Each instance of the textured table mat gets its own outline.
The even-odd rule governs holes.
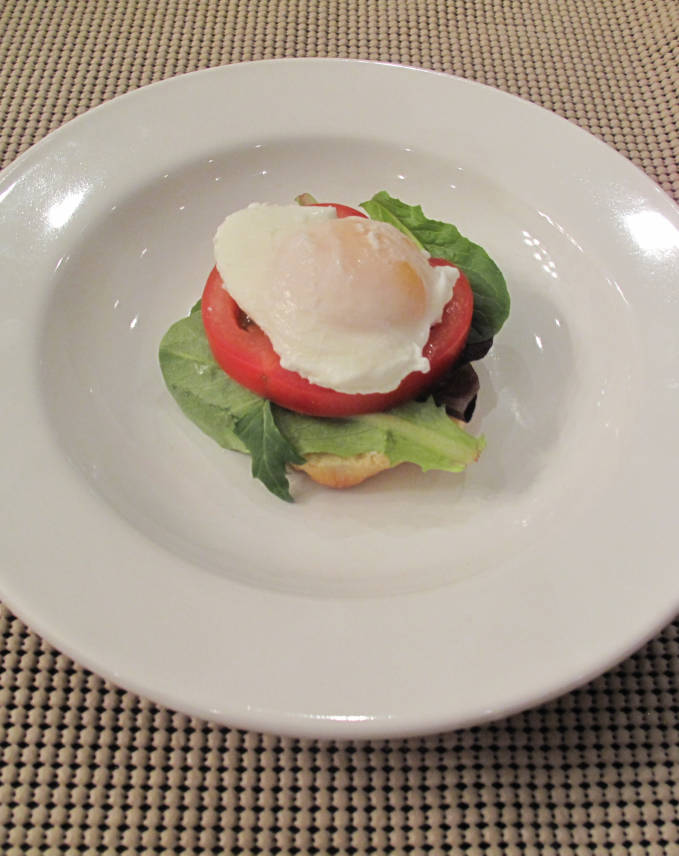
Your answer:
[[[6,610],[0,612],[0,854],[116,853],[351,854],[418,853],[503,854],[636,854],[679,855],[679,622],[672,625],[634,657],[586,687],[541,708],[486,726],[430,738],[349,744],[322,744],[231,730],[176,714],[110,685],[52,649]],[[24,149],[72,117],[116,95],[178,73],[229,62],[287,56],[341,56],[408,63],[465,76],[522,96],[569,118],[621,151],[679,201],[679,3],[675,0],[450,0],[214,0],[120,0],[5,0],[0,5],[0,165],[7,165]]]

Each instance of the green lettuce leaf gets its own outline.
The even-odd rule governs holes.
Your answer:
[[[461,235],[458,229],[451,224],[429,219],[424,215],[421,206],[411,206],[391,196],[385,191],[381,191],[361,205],[372,219],[389,222],[412,239],[432,256],[446,259],[460,268],[468,278],[474,294],[474,311],[469,338],[470,343],[486,341],[497,334],[509,315],[510,299],[503,274],[484,249]]]
[[[405,462],[417,464],[424,471],[436,469],[457,473],[478,458],[485,445],[485,440],[469,434],[447,415],[444,407],[437,407],[432,398],[422,402],[413,401],[382,413],[365,414],[344,419],[326,419],[314,418],[278,408],[277,420],[280,427],[301,455],[323,452],[345,457],[372,451],[384,453],[393,465]]]
[[[345,419],[330,419],[311,417],[281,408],[244,388],[227,376],[214,360],[204,330],[198,303],[189,316],[172,325],[161,341],[159,356],[161,370],[168,388],[187,417],[224,448],[249,453],[252,457],[252,471],[274,495],[286,500],[291,500],[286,472],[287,465],[303,463],[305,455],[322,452],[345,457],[373,451],[384,453],[393,465],[404,462],[413,462],[424,470],[435,469],[458,472],[477,459],[485,444],[483,437],[473,437],[457,425],[431,398],[423,402],[411,402],[383,413],[366,414]]]

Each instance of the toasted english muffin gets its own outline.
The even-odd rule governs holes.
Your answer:
[[[306,473],[313,480],[327,487],[338,488],[352,487],[392,466],[387,456],[379,452],[368,452],[348,457],[342,457],[325,453],[314,453],[307,455],[305,463],[294,468]]]

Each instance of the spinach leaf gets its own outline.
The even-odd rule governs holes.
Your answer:
[[[474,294],[474,311],[469,338],[470,343],[479,342],[495,337],[509,315],[510,299],[503,274],[484,249],[461,235],[458,229],[451,224],[429,219],[424,215],[421,206],[411,206],[391,196],[385,191],[379,191],[372,199],[361,204],[372,219],[389,222],[412,239],[432,256],[443,258],[458,266],[468,278]]]
[[[272,493],[287,501],[292,501],[286,474],[287,463],[301,464],[303,460],[278,429],[270,402],[256,395],[229,378],[214,360],[204,331],[201,314],[196,303],[189,316],[172,325],[161,341],[159,355],[161,370],[168,388],[187,417],[223,447],[249,453],[252,457],[252,475],[260,479]]]

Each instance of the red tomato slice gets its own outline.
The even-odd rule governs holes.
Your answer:
[[[386,410],[414,398],[441,377],[459,356],[467,340],[473,312],[473,294],[467,279],[461,271],[452,297],[444,309],[441,321],[433,326],[423,352],[431,367],[429,373],[413,372],[406,376],[395,390],[387,393],[355,394],[342,393],[310,382],[297,373],[283,368],[266,334],[243,313],[224,287],[223,280],[214,267],[207,280],[202,299],[202,316],[207,338],[216,361],[229,376],[250,390],[288,409],[315,416],[342,417]],[[366,216],[348,206],[334,205],[340,216]],[[430,258],[431,266],[450,265],[445,259]]]
[[[351,217],[351,216],[358,217],[367,218],[366,214],[358,210],[346,205],[335,203],[314,203],[313,207],[334,207],[336,210],[338,218]]]

